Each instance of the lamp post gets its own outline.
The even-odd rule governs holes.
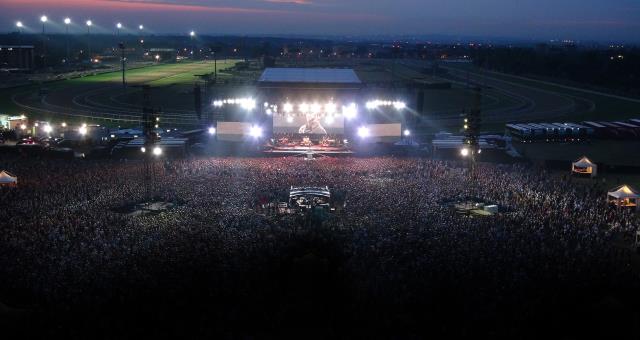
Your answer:
[[[18,31],[21,35],[23,27],[23,23],[21,21],[17,21],[16,24],[17,29],[18,27]]]
[[[87,33],[88,51],[88,55],[90,62],[92,62],[91,43],[90,30],[92,25],[92,21],[91,20],[87,20],[86,23],[87,29]]]
[[[65,29],[65,34],[66,54],[66,62],[68,63],[70,58],[69,43],[69,26],[71,23],[71,19],[67,17],[67,18],[64,19]]]
[[[117,31],[117,35],[119,38],[120,34],[120,31],[122,28],[123,27],[121,23],[117,23],[116,25]]]
[[[193,58],[195,55],[195,46],[194,42],[196,34],[195,31],[192,30],[189,34],[190,36],[192,47],[191,54]]]
[[[43,63],[43,67],[46,67],[46,43],[45,28],[45,24],[48,20],[48,19],[46,15],[42,15],[44,16],[41,16],[40,20],[42,24],[42,42],[43,52],[42,57]]]

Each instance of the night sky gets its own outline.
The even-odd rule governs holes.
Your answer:
[[[0,0],[0,30],[5,32],[14,30],[16,20],[22,20],[29,30],[36,31],[42,29],[37,19],[44,13],[52,20],[47,26],[50,31],[63,31],[62,19],[67,15],[75,21],[71,31],[84,32],[83,23],[90,18],[95,23],[94,32],[112,33],[116,22],[122,22],[131,31],[142,23],[150,33],[186,33],[192,29],[202,34],[268,34],[395,35],[399,34],[492,37],[541,40],[562,39],[640,42],[640,1],[636,0],[253,0],[46,0]]]

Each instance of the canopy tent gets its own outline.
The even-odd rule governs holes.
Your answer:
[[[16,187],[18,182],[18,178],[5,171],[1,171],[3,172],[0,172],[0,187],[6,187],[4,186],[11,187]]]
[[[572,174],[587,175],[594,178],[597,174],[597,165],[589,160],[587,157],[583,156],[583,157],[576,161],[572,163]]]
[[[639,194],[627,185],[622,185],[615,188],[608,192],[607,197],[608,195],[609,202],[614,204],[620,207],[633,207],[637,209],[639,207],[640,199],[640,194]]]

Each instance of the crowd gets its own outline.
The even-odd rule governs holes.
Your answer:
[[[38,316],[41,328],[60,333],[59,325],[72,325],[82,332],[143,332],[188,331],[191,335],[238,334],[258,336],[277,331],[316,328],[315,334],[334,336],[345,326],[360,336],[418,337],[425,334],[523,336],[589,334],[613,317],[617,327],[603,332],[627,331],[625,323],[633,324],[637,314],[627,313],[637,302],[638,278],[634,253],[624,248],[640,224],[637,214],[608,206],[604,194],[595,187],[521,165],[479,164],[472,177],[466,168],[457,163],[414,158],[325,158],[311,161],[291,158],[203,158],[154,163],[149,181],[142,162],[36,160],[20,158],[0,159],[0,167],[19,177],[18,189],[0,189],[0,302]],[[263,214],[256,206],[262,198],[275,199],[285,194],[290,186],[327,186],[344,197],[344,208],[318,223],[308,224],[308,216]],[[446,202],[473,199],[499,204],[502,212],[488,218],[457,214]],[[162,213],[132,216],[118,212],[120,207],[150,199],[172,202],[175,207]]]

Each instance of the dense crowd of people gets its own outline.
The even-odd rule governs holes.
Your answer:
[[[638,275],[635,254],[626,248],[640,223],[636,212],[609,207],[603,192],[588,183],[549,175],[545,171],[522,165],[479,164],[472,175],[462,164],[418,158],[325,158],[314,160],[291,158],[201,158],[154,163],[149,177],[142,161],[65,161],[16,158],[0,159],[0,167],[19,177],[18,189],[0,189],[0,278],[0,300],[54,335],[71,324],[81,332],[168,334],[238,334],[258,336],[286,329],[297,335],[337,336],[338,329],[349,328],[358,336],[418,337],[425,334],[518,336],[561,335],[569,338],[601,329],[611,317],[617,327],[603,332],[626,332],[638,315],[628,312],[637,302]],[[292,186],[326,186],[344,197],[344,208],[316,223],[309,223],[309,216],[265,214],[258,206],[261,199],[278,200]],[[457,214],[448,203],[471,199],[499,204],[501,212],[490,217]],[[120,208],[150,199],[174,203],[174,208],[156,214],[128,215]],[[316,329],[315,333],[297,333],[302,330]]]

